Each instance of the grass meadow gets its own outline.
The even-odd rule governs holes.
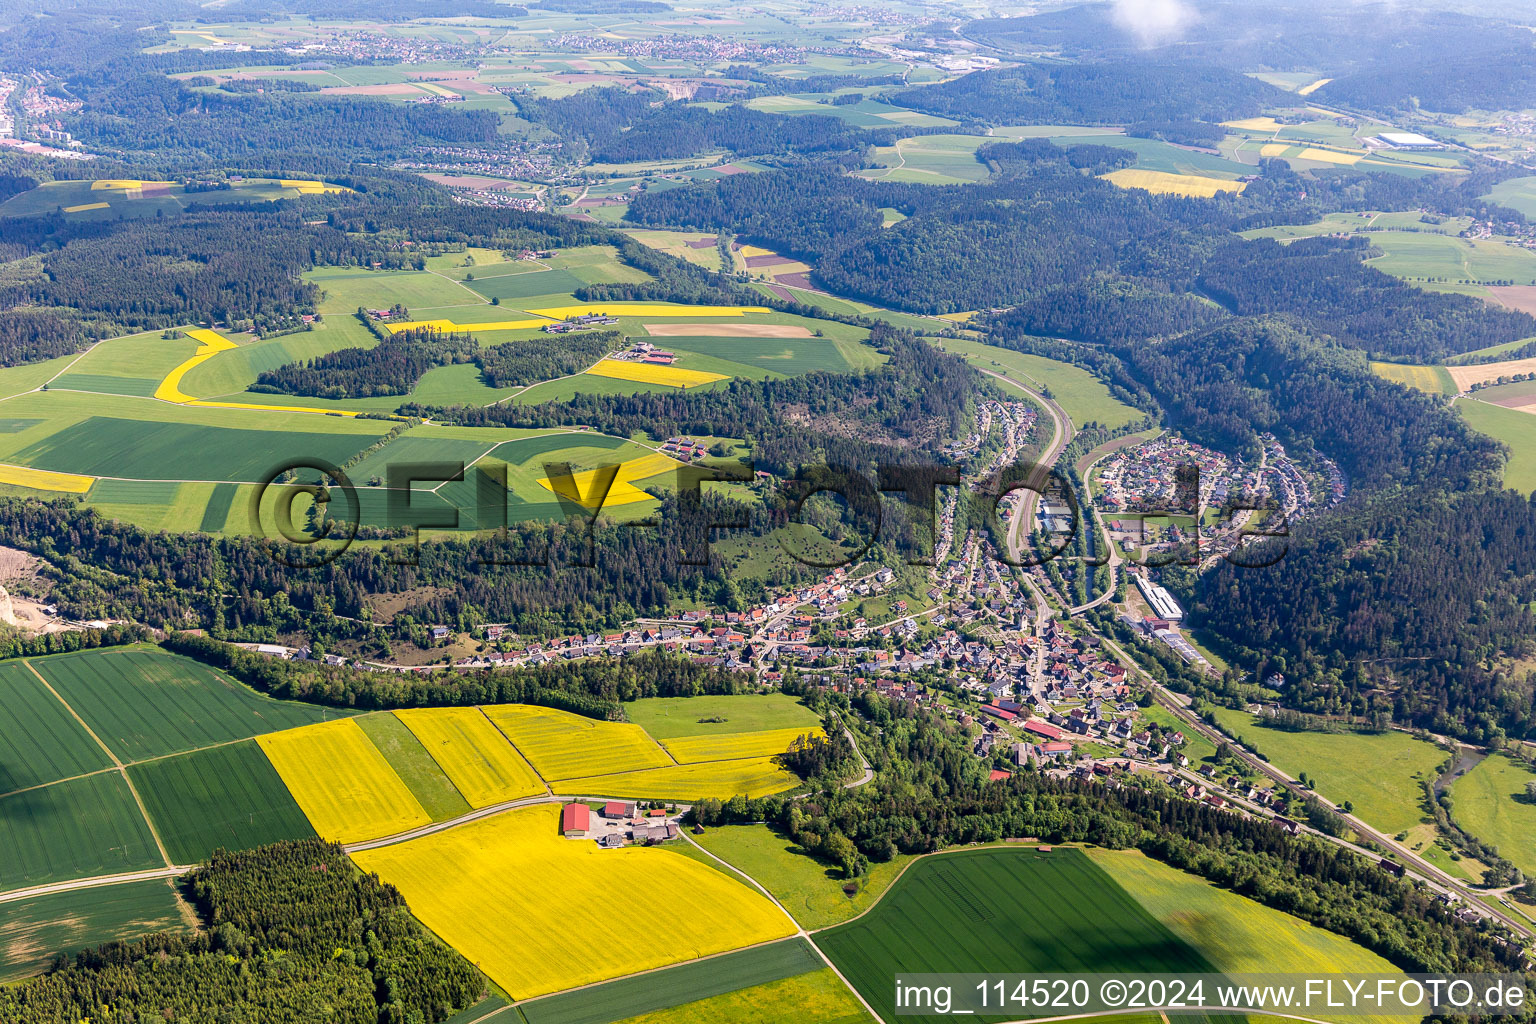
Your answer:
[[[1145,414],[1117,400],[1103,382],[1083,368],[1043,357],[1004,349],[965,339],[937,339],[943,349],[963,357],[979,368],[1008,376],[1036,390],[1046,386],[1055,400],[1079,428],[1090,422],[1097,422],[1112,428],[1140,421]]]
[[[1510,454],[1504,470],[1503,485],[1528,495],[1536,490],[1536,415],[1518,410],[1479,401],[1462,399],[1456,402],[1456,409],[1473,428],[1509,445]]]
[[[871,864],[852,895],[845,893],[841,870],[823,863],[765,825],[738,825],[713,828],[694,838],[699,845],[754,878],[778,899],[802,927],[811,930],[829,927],[850,919],[874,905],[912,858],[902,854],[888,862]]]
[[[644,698],[623,705],[630,721],[639,725],[659,740],[788,729],[816,730],[821,726],[819,717],[795,697],[781,693],[687,697],[681,698]]]
[[[1261,751],[1273,764],[1294,777],[1304,772],[1315,781],[1316,792],[1337,803],[1352,802],[1356,816],[1379,830],[1392,834],[1415,827],[1425,815],[1420,806],[1423,795],[1421,781],[1432,780],[1448,755],[1433,744],[1394,730],[1376,734],[1350,733],[1293,732],[1265,727],[1254,714],[1219,707],[1213,709],[1222,729],[1230,735],[1240,736],[1250,748]]]
[[[1450,792],[1454,804],[1453,817],[1458,824],[1483,841],[1496,847],[1501,855],[1530,876],[1536,876],[1536,803],[1527,794],[1526,785],[1536,781],[1536,774],[1526,765],[1502,755],[1491,755],[1451,785]]]

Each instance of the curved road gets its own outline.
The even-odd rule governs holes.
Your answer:
[[[1037,460],[1037,465],[1026,481],[1031,488],[1041,488],[1047,477],[1047,473],[1076,432],[1069,417],[1056,402],[1012,377],[972,364],[974,369],[1023,391],[1045,410],[1052,422],[1053,436]],[[1009,526],[1007,542],[1011,558],[1017,558],[1023,546],[1021,539],[1023,524],[1031,521],[1039,495],[1037,490],[1026,490],[1021,504]]]

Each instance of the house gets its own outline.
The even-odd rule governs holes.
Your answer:
[[[431,636],[434,641],[439,641],[447,639],[449,632],[448,627],[439,625],[431,627]]]
[[[637,807],[633,802],[613,801],[607,801],[599,813],[605,819],[622,819],[634,816]]]
[[[622,836],[615,832],[611,832],[604,835],[597,840],[597,845],[603,849],[613,849],[620,848],[625,844]]]
[[[564,806],[561,813],[561,828],[563,835],[567,838],[584,838],[586,833],[590,830],[590,808],[584,803],[572,803]]]

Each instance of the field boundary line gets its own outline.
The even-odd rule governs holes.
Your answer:
[[[172,867],[173,863],[142,798],[129,775],[126,766],[53,686],[35,667],[29,659],[22,659],[27,668],[53,695],[108,756],[121,776],[133,799],[166,867]]]
[[[696,842],[685,831],[678,834],[692,846],[731,870],[744,879],[761,892],[782,911],[796,927],[798,937],[802,938],[875,1020],[884,1024],[884,1020],[880,1015],[815,942],[811,934],[770,891],[752,876]]]
[[[8,792],[0,793],[0,800],[34,791],[43,789],[60,784],[79,780],[113,772],[119,769],[113,767],[108,767],[88,772],[16,789]]]
[[[523,752],[512,741],[486,714],[482,705],[473,705],[481,716],[507,744],[519,760],[526,765],[534,776],[544,788],[546,796],[554,796],[553,792],[549,782],[542,775]]]

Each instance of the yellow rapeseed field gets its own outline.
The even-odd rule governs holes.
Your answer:
[[[1313,147],[1304,148],[1297,156],[1300,159],[1304,159],[1344,165],[1352,165],[1359,162],[1364,154],[1347,153]]]
[[[1445,382],[1449,379],[1454,381],[1454,377],[1448,377],[1443,369],[1435,366],[1406,364],[1385,362],[1369,362],[1370,369],[1379,376],[1431,394],[1441,394],[1446,392]]]
[[[611,774],[672,765],[672,759],[640,726],[626,723],[602,722],[558,710],[528,705],[492,705],[483,708],[484,713],[512,742],[543,778],[550,781]],[[563,784],[556,791],[575,792]]]
[[[601,851],[592,840],[566,840],[559,834],[559,807],[553,804],[514,811],[401,844],[353,855],[359,866],[400,889],[417,917],[516,999],[528,998],[792,935],[795,925],[767,899],[718,870],[667,849],[636,847]]]
[[[950,321],[960,323],[964,323],[968,322],[976,316],[978,311],[967,311],[944,314],[939,314],[939,318]]]
[[[1100,176],[1121,188],[1140,188],[1153,193],[1203,197],[1210,198],[1221,192],[1242,192],[1247,183],[1205,176],[1176,174],[1131,168],[1124,168]]]
[[[1241,130],[1261,132],[1277,132],[1287,127],[1272,117],[1263,116],[1222,122],[1223,126]]]
[[[696,800],[711,797],[726,799],[739,794],[752,798],[774,794],[794,788],[800,781],[795,775],[780,768],[768,757],[752,759],[705,762],[564,780],[555,787],[558,792],[580,795],[650,799]]]
[[[486,717],[478,707],[397,710],[396,715],[409,728],[471,806],[475,808],[545,792],[543,783],[505,737]]]
[[[601,502],[601,507],[608,508],[649,500],[653,497],[634,483],[677,469],[682,464],[657,452],[621,463],[606,495]],[[599,507],[599,497],[593,485],[600,471],[594,470],[573,473],[569,481],[561,481],[559,485],[546,478],[539,478],[539,484],[548,490],[590,509]]]
[[[278,183],[280,187],[294,189],[305,195],[348,192],[354,191],[346,187],[322,181],[302,179],[279,179]]]
[[[447,319],[438,319],[392,323],[385,325],[392,334],[418,328],[429,328],[445,332],[490,332],[529,329],[537,328],[551,321],[541,318],[461,324]]]
[[[805,734],[820,736],[824,734],[820,727],[810,728],[793,728],[741,733],[725,733],[718,735],[692,736],[663,740],[663,746],[679,764],[694,764],[702,762],[747,758],[760,758],[785,752],[796,739]]]
[[[696,305],[659,302],[614,302],[582,305],[570,305],[528,310],[527,312],[555,319],[560,319],[592,313],[598,313],[613,316],[644,316],[654,314],[663,314],[671,316],[742,316],[748,313],[769,313],[773,310],[759,306]]]
[[[75,213],[93,210],[110,208],[110,203],[106,202],[97,202],[65,207],[64,213]]]
[[[186,395],[180,390],[179,386],[186,373],[220,352],[235,349],[237,345],[213,331],[199,328],[186,330],[186,336],[200,343],[194,355],[173,369],[158,386],[154,394],[155,399],[180,404],[196,401],[195,396]]]
[[[71,493],[86,493],[94,482],[94,478],[86,476],[48,471],[13,465],[0,465],[0,483],[26,487],[41,490]]]
[[[186,335],[201,344],[194,355],[171,370],[157,388],[153,397],[163,401],[200,407],[292,412],[311,414],[334,414],[349,417],[356,417],[358,412],[296,406],[268,405],[253,403],[206,401],[184,393],[180,389],[180,383],[193,368],[221,353],[239,347],[212,330],[197,328],[185,330]]]
[[[1263,157],[1273,157],[1282,155],[1292,146],[1288,143],[1266,143],[1261,146],[1259,154]]]
[[[338,842],[352,842],[392,835],[431,823],[431,818],[368,737],[353,719],[340,719],[256,737],[258,742],[318,834],[325,839]]]
[[[646,383],[658,384],[686,389],[727,379],[727,375],[672,366],[650,364],[626,360],[604,359],[585,371],[589,375]]]
[[[1334,80],[1331,78],[1320,78],[1297,90],[1297,94],[1303,96],[1308,96],[1323,86]]]
[[[176,182],[164,181],[148,181],[133,179],[100,179],[92,182],[91,189],[95,191],[129,191],[138,190],[148,186],[168,187],[176,184]]]

